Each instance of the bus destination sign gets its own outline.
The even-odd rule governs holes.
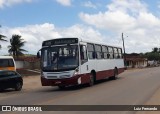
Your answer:
[[[46,46],[57,45],[69,44],[73,44],[78,43],[78,38],[66,38],[62,39],[52,39],[54,40],[44,41],[42,45],[42,46]]]

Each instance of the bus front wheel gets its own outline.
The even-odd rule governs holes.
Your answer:
[[[58,86],[58,88],[62,90],[65,89],[65,86]]]

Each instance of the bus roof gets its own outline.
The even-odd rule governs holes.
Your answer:
[[[92,41],[87,39],[75,37],[64,37],[60,38],[57,38],[43,41],[43,42],[48,41],[54,40],[57,39],[68,39],[66,38],[73,39],[71,38],[76,39],[77,38],[80,42],[91,43],[95,44],[104,45],[111,47],[113,47],[122,48],[122,47],[114,45],[108,45],[108,44],[101,41],[97,41],[93,40]]]
[[[122,47],[114,45],[109,45],[106,43],[101,41],[97,41],[93,40],[93,41],[86,39],[78,38],[80,42],[93,43],[94,44],[103,45],[111,47],[122,48]]]

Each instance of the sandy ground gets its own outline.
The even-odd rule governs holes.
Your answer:
[[[23,88],[25,90],[31,90],[41,87],[41,83],[40,76],[36,75],[38,76],[27,76],[23,78],[23,83],[24,81]]]
[[[19,93],[24,94],[27,92],[32,91],[34,90],[42,87],[41,84],[40,76],[38,75],[36,76],[29,76],[23,77],[24,83],[22,91]],[[160,105],[160,87],[152,96],[144,105]],[[17,92],[5,92],[9,90],[7,90],[4,92],[0,93],[0,99],[3,99],[5,97],[12,97],[17,94],[15,93]],[[160,112],[158,111],[145,111],[147,112],[143,111],[140,111],[135,114],[160,114]],[[137,70],[132,70],[132,72],[136,71]],[[6,94],[6,96],[3,95]],[[130,72],[129,70],[128,72]]]
[[[145,104],[146,105],[160,105],[160,87],[156,92]],[[160,112],[158,111],[140,111],[135,114],[160,114]]]

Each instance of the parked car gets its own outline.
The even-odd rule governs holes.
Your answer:
[[[15,71],[5,70],[0,70],[0,89],[1,91],[8,88],[13,88],[17,91],[20,91],[22,89],[23,83],[23,79],[21,75]]]

